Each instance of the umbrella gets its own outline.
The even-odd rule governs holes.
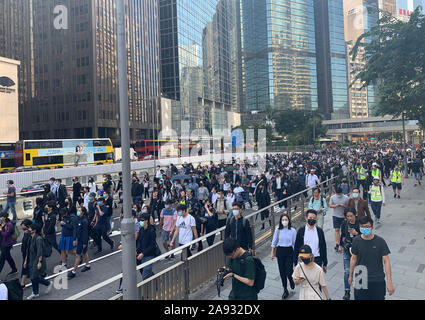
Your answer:
[[[191,176],[182,174],[178,174],[180,175],[176,175],[171,178],[172,181],[178,180],[182,180],[182,181],[186,180],[190,180],[192,179]]]

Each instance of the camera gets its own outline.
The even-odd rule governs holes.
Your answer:
[[[227,274],[231,273],[231,270],[225,267],[222,267],[218,270],[216,283],[217,287],[218,297],[220,297],[221,289],[224,285],[224,278]]]

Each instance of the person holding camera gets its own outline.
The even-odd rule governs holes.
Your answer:
[[[226,279],[232,278],[232,289],[229,295],[229,300],[258,300],[258,295],[254,286],[256,266],[253,257],[245,250],[240,246],[238,240],[231,238],[226,238],[223,244],[223,250],[226,257],[230,259],[227,268],[220,269],[226,273],[228,273],[223,277],[224,281]]]
[[[297,285],[301,285],[300,291],[299,300],[323,300],[322,296],[320,292],[323,290],[327,300],[331,300],[329,293],[327,289],[323,269],[318,265],[314,261],[315,258],[311,248],[309,245],[303,245],[300,249],[298,258],[300,263],[298,263],[294,270],[293,275],[294,283]]]
[[[341,231],[340,242],[338,250],[339,253],[343,252],[344,276],[345,295],[343,296],[343,300],[350,300],[350,286],[348,282],[350,266],[351,252],[350,250],[352,245],[353,239],[360,234],[360,229],[358,219],[356,215],[356,209],[349,206],[344,212],[345,219],[341,225]]]

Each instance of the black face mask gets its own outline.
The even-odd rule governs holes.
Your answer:
[[[311,258],[301,258],[301,261],[305,264],[309,264],[311,262]]]
[[[310,226],[314,226],[316,224],[316,220],[314,219],[308,219],[308,221],[307,221]]]

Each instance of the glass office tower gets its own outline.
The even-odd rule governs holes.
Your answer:
[[[223,116],[228,112],[238,111],[240,100],[240,88],[241,68],[239,60],[239,30],[238,21],[239,5],[237,0],[160,0],[160,24],[161,44],[162,90],[163,96],[172,100],[172,128],[179,133],[181,121],[189,121],[191,130],[198,129],[206,129],[209,133],[214,128],[227,127],[227,120],[223,122]]]
[[[244,112],[263,111],[268,104],[275,110],[293,109],[312,110],[320,109],[329,119],[334,112],[339,117],[348,117],[348,102],[346,72],[346,60],[342,0],[323,1],[319,0],[241,0],[241,31],[242,37],[243,77],[245,101]]]
[[[0,5],[0,30],[5,29],[1,33],[0,55],[21,61],[20,76],[20,131],[21,139],[49,139],[107,137],[112,139],[115,145],[120,143],[119,120],[118,73],[115,0],[1,0]],[[150,138],[154,135],[152,114],[160,109],[159,27],[158,0],[126,0],[126,19],[127,43],[130,125],[132,139]],[[55,16],[54,9],[58,4],[67,7],[68,29],[55,29],[54,24]]]

